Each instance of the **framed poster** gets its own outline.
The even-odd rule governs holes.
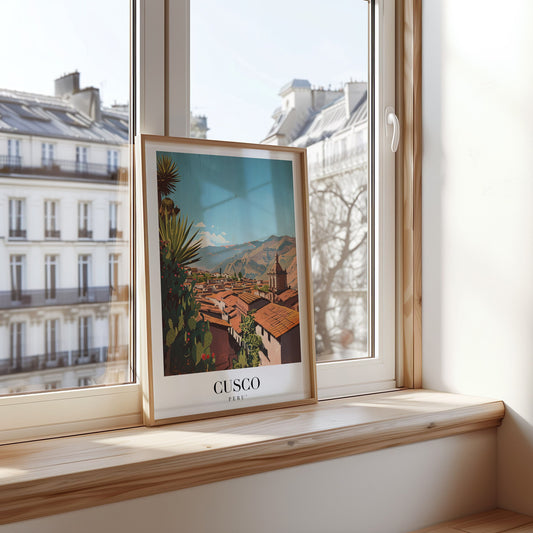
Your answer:
[[[152,425],[240,412],[315,402],[317,397],[314,350],[305,149],[142,135],[137,140],[138,167],[141,171],[147,324],[146,339],[147,363],[143,378],[145,424]]]

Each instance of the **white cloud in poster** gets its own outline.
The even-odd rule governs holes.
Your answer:
[[[217,235],[218,234],[207,232],[209,231],[205,231],[200,234],[202,238],[202,242],[203,246],[217,246],[224,245],[230,242],[221,234]]]
[[[198,222],[195,226],[195,227],[202,228],[203,228],[207,226],[202,222]]]

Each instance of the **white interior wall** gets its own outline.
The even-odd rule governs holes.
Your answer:
[[[2,526],[0,533],[108,533],[164,533],[177,532],[200,533],[405,533],[439,521],[492,508],[495,504],[496,470],[496,429],[490,429],[463,435],[392,448],[374,452],[220,482],[198,487]]]
[[[424,0],[423,7],[423,336],[423,383],[426,388],[494,397],[506,401],[507,413],[502,427],[498,433],[498,505],[533,516],[533,60],[533,2],[526,0],[507,2],[492,0]]]

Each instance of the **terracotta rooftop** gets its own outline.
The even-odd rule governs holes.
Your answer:
[[[226,290],[213,295],[219,299],[223,299],[228,296],[234,293],[233,292],[232,290]]]
[[[275,337],[278,338],[299,324],[299,313],[292,309],[274,303],[270,303],[255,312],[255,321]]]
[[[243,333],[240,327],[240,322],[241,320],[239,316],[238,317],[232,318],[230,320],[230,324],[233,329],[239,334]]]
[[[298,293],[296,290],[292,289],[287,289],[277,296],[278,300],[285,302],[289,300],[294,297],[298,297]]]
[[[238,299],[238,297],[232,294],[231,294],[226,297],[223,298],[224,302],[228,305],[235,307],[237,303]]]
[[[244,292],[237,295],[244,303],[250,304],[258,300],[260,297],[249,292]]]
[[[222,326],[228,328],[230,327],[230,323],[224,320],[210,316],[208,316],[204,319],[211,324]]]

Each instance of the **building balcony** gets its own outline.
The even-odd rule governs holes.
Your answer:
[[[129,174],[127,167],[109,168],[107,164],[102,164],[81,162],[73,160],[44,160],[37,166],[25,161],[19,156],[0,155],[0,173],[20,174],[49,177],[84,179],[103,181],[127,183]]]
[[[93,231],[85,228],[79,228],[78,231],[78,238],[81,239],[92,239],[93,237]]]
[[[11,228],[9,230],[9,238],[22,239],[26,239],[27,237],[27,230],[23,229]]]
[[[18,357],[16,361],[8,360],[0,360],[0,375],[6,375],[30,372],[35,372],[52,369],[57,369],[94,364],[102,364],[114,361],[127,361],[128,357],[128,345],[122,345],[111,348],[104,346],[100,347],[74,350],[59,351],[52,353]]]
[[[127,301],[129,294],[129,286],[125,285],[114,288],[107,286],[102,287],[72,288],[57,288],[54,290],[39,289],[35,290],[30,290],[0,291],[0,309],[13,309],[58,306],[92,303],[102,303],[123,301]]]
[[[118,230],[115,228],[109,228],[109,239],[122,239],[123,237],[123,232],[122,230]]]
[[[61,234],[60,230],[52,229],[46,229],[44,235],[46,239],[60,239]]]

